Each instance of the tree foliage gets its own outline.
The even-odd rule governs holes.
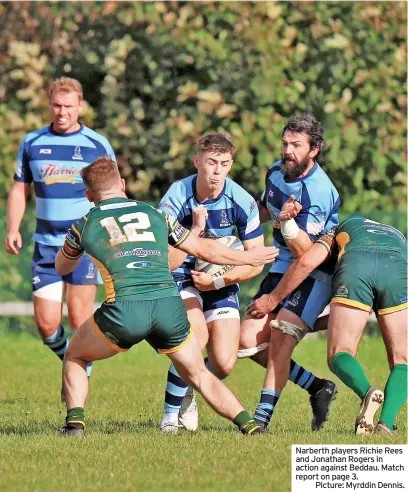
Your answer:
[[[4,171],[0,177],[0,196],[5,197],[12,177],[17,148],[24,133],[48,123],[46,87],[52,79],[64,75],[76,77],[83,83],[87,104],[83,120],[108,137],[114,148],[130,194],[142,199],[157,200],[173,181],[193,173],[192,159],[195,141],[203,133],[213,131],[230,132],[237,147],[233,178],[256,196],[262,191],[266,169],[279,157],[281,132],[285,120],[291,113],[309,110],[321,120],[326,130],[326,144],[322,164],[339,190],[345,212],[397,209],[405,210],[406,194],[406,4],[401,2],[108,2],[13,2],[0,4],[0,22],[3,28],[0,44],[0,156]]]

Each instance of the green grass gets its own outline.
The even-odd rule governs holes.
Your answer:
[[[271,434],[250,438],[237,434],[230,423],[215,414],[199,400],[201,430],[194,434],[182,432],[175,436],[161,435],[156,427],[160,420],[166,373],[168,366],[167,357],[156,355],[148,345],[143,343],[129,352],[95,364],[87,410],[87,436],[82,440],[59,438],[57,431],[63,424],[65,409],[59,401],[61,363],[37,339],[29,335],[8,335],[0,336],[2,349],[0,353],[1,380],[0,393],[0,482],[2,491],[50,491],[187,490],[236,491],[265,490],[290,491],[291,468],[290,463],[291,444],[299,443],[310,444],[333,443],[337,444],[406,442],[406,406],[398,417],[399,434],[394,440],[378,436],[359,438],[353,434],[354,421],[358,407],[358,399],[330,373],[325,362],[325,338],[306,340],[296,349],[296,360],[322,376],[334,378],[341,390],[332,408],[330,420],[322,431],[312,434],[310,430],[311,415],[307,393],[289,383],[280,402],[270,427]],[[256,407],[265,372],[249,360],[240,361],[227,383],[251,412]],[[372,384],[384,387],[388,372],[384,347],[378,337],[363,337],[359,357],[371,378]]]

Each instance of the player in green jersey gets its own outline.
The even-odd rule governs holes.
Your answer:
[[[201,393],[210,406],[218,413],[234,422],[245,435],[259,432],[259,427],[244,409],[232,392],[205,367],[201,351],[195,335],[191,333],[184,306],[168,267],[168,244],[211,263],[258,266],[274,260],[280,250],[272,247],[267,248],[261,247],[245,251],[230,249],[213,240],[197,238],[173,219],[143,202],[126,199],[124,183],[114,162],[104,156],[81,170],[81,175],[87,188],[86,196],[97,205],[84,217],[74,223],[68,232],[64,245],[58,253],[56,260],[56,268],[60,275],[74,270],[85,250],[100,269],[106,291],[106,300],[96,312],[77,330],[65,355],[63,373],[67,410],[66,423],[61,432],[63,436],[84,436],[84,408],[88,392],[88,380],[85,369],[89,362],[108,358],[121,351],[125,351],[145,339],[157,352],[167,354],[174,364],[182,378]]]
[[[350,388],[358,395],[361,401],[360,410],[355,423],[355,433],[360,434],[368,434],[374,432],[381,434],[392,435],[397,414],[407,398],[407,242],[402,233],[393,227],[361,217],[352,217],[340,223],[333,238],[326,238],[328,244],[332,243],[338,257],[333,278],[331,307],[328,330],[328,363],[331,370]],[[387,352],[390,372],[384,391],[372,386],[356,358],[358,346],[371,310],[375,312]],[[328,252],[326,248],[316,243],[310,250],[298,258],[290,267],[285,276],[275,290],[257,308],[260,312],[272,310],[278,302],[301,283],[308,274],[327,258]],[[379,420],[374,430],[374,416],[384,399],[384,403]]]

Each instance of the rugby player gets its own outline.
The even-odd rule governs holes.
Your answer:
[[[105,284],[106,300],[98,310],[77,330],[65,355],[63,372],[67,409],[66,423],[61,432],[63,436],[84,436],[84,408],[88,391],[88,380],[85,369],[90,362],[111,357],[119,352],[125,351],[144,339],[160,353],[167,354],[183,379],[199,391],[214,410],[235,423],[244,434],[258,433],[259,428],[232,393],[205,367],[200,347],[194,334],[190,334],[190,327],[182,300],[168,268],[168,243],[208,262],[241,265],[250,264],[257,266],[273,261],[279,251],[276,247],[254,248],[247,252],[231,249],[208,239],[199,239],[166,214],[142,202],[126,199],[125,186],[114,163],[109,157],[102,157],[80,171],[86,187],[86,197],[96,205],[86,216],[76,221],[68,231],[65,242],[56,259],[56,270],[62,276],[74,271],[86,250],[99,268]]]
[[[195,234],[210,237],[233,235],[239,237],[247,251],[264,244],[263,232],[260,223],[256,201],[243,188],[227,177],[233,163],[235,148],[229,137],[223,134],[210,134],[200,138],[197,143],[197,152],[193,160],[198,173],[174,183],[161,200],[159,207]],[[195,258],[179,251],[170,253],[170,264],[178,266],[172,273],[186,307],[189,321],[196,333],[202,350],[206,347],[208,356],[206,366],[220,379],[227,377],[231,372],[235,364],[239,347],[240,327],[240,319],[238,293],[240,283],[261,273],[263,267],[243,266],[236,267],[216,279],[207,273],[194,271]],[[180,377],[175,368],[171,366],[168,373],[165,397],[164,412],[160,427],[163,432],[176,433],[180,424],[188,430],[193,431],[198,428],[198,414],[194,393]]]
[[[87,254],[83,255],[79,267],[73,272],[62,276],[55,271],[55,257],[64,240],[68,229],[72,222],[87,213],[92,205],[86,198],[84,194],[85,187],[80,176],[80,170],[99,157],[108,155],[114,160],[114,153],[107,139],[79,122],[80,113],[83,107],[83,92],[81,84],[75,79],[63,77],[54,81],[50,87],[49,98],[52,120],[51,124],[27,134],[20,146],[14,180],[9,196],[7,210],[7,235],[5,241],[6,251],[11,254],[18,255],[23,242],[19,230],[26,206],[30,186],[33,181],[36,200],[36,227],[33,239],[35,243],[32,265],[32,282],[34,313],[37,327],[44,344],[62,360],[68,345],[67,333],[62,324],[62,302],[65,289],[69,324],[74,331],[92,314],[99,273]]]
[[[401,232],[391,226],[379,223],[363,217],[354,216],[340,223],[335,235],[334,252],[338,257],[333,280],[328,332],[328,365],[334,374],[360,398],[360,408],[355,424],[355,434],[368,434],[374,432],[391,436],[394,432],[396,416],[407,398],[407,242]],[[359,342],[364,331],[371,310],[375,312],[387,352],[390,372],[384,391],[371,385],[362,367],[356,358]],[[268,298],[266,310],[273,309],[289,292],[294,290],[305,278],[328,257],[327,249],[317,243],[312,245],[311,249],[292,264],[280,283]],[[374,417],[383,400],[384,402],[378,423],[374,426]]]
[[[258,205],[262,223],[272,219],[274,241],[280,248],[280,255],[261,285],[251,304],[241,325],[241,348],[238,357],[248,357],[267,368],[260,400],[254,415],[256,420],[266,430],[283,389],[289,379],[296,382],[309,392],[313,415],[311,425],[313,431],[319,430],[327,419],[330,406],[335,397],[337,390],[335,383],[318,377],[300,369],[291,357],[294,348],[307,332],[312,330],[318,317],[329,302],[330,298],[332,268],[326,263],[322,264],[307,277],[298,288],[291,292],[272,310],[261,310],[264,301],[277,285],[294,259],[310,248],[313,243],[318,242],[328,249],[326,238],[337,225],[340,200],[336,189],[317,161],[324,142],[322,125],[310,114],[306,113],[299,116],[291,116],[282,131],[282,141],[281,160],[276,162],[267,173],[265,190]],[[301,211],[287,221],[281,209],[289,197],[290,204],[296,200]]]

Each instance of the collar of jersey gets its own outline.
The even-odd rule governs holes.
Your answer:
[[[75,132],[65,134],[56,132],[52,129],[52,124],[50,124],[49,127],[49,132],[54,135],[62,137],[68,137],[76,135],[80,133],[83,129],[83,125],[81,123],[80,125],[80,129]]]
[[[225,180],[223,188],[220,194],[216,197],[212,199],[209,199],[203,202],[201,202],[197,199],[196,186],[197,179],[197,175],[195,175],[192,182],[192,188],[194,197],[198,203],[203,204],[211,204],[216,202],[224,195],[227,181]]]
[[[113,203],[121,201],[125,201],[129,200],[129,201],[135,201],[136,203],[136,200],[130,200],[127,198],[121,197],[114,197],[116,198],[107,199],[100,202],[99,202],[98,206],[100,206],[102,204],[106,204]]]
[[[314,163],[314,165],[307,175],[304,176],[299,178],[293,179],[288,179],[284,178],[285,182],[290,183],[292,183],[305,180],[307,178],[308,178],[316,172],[319,166],[319,165],[316,160]]]

